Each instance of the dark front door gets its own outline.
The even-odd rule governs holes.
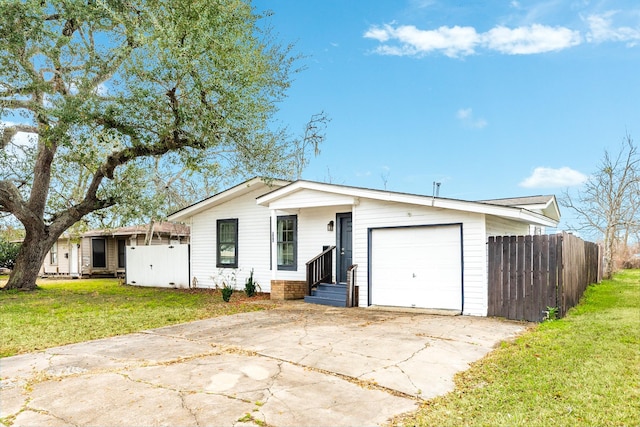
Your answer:
[[[338,282],[346,283],[347,273],[347,268],[352,265],[352,213],[342,213],[336,215],[337,221],[337,272],[337,276]]]

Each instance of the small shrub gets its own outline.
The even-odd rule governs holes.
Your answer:
[[[215,283],[215,288],[221,290],[222,295],[224,302],[229,302],[230,299],[236,286],[237,274],[237,270],[235,269],[226,272],[222,269],[219,269],[217,276],[212,276]]]
[[[228,302],[229,302],[234,290],[234,288],[225,282],[221,290],[223,301]]]
[[[248,297],[252,297],[255,295],[256,291],[260,289],[260,287],[258,283],[254,281],[253,274],[254,274],[254,270],[252,269],[249,276],[246,280],[245,285],[245,293]]]
[[[545,316],[544,315],[543,321],[553,321],[558,319],[559,310],[558,307],[555,307],[547,306],[547,308],[544,312]]]
[[[640,256],[634,256],[627,259],[622,262],[622,269],[640,269]]]

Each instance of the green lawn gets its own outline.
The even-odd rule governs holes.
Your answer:
[[[185,290],[148,288],[119,285],[116,279],[81,279],[61,281],[55,280],[42,280],[37,291],[31,292],[0,291],[0,358],[50,347],[128,333],[178,323],[241,312],[260,310],[270,305],[254,303],[265,300],[264,295],[249,299],[240,291],[235,292],[229,303],[223,302],[219,292],[207,290]],[[0,276],[0,286],[4,283]]]
[[[398,421],[406,425],[431,426],[608,426],[640,426],[640,270],[627,270],[616,275],[614,279],[588,288],[580,305],[571,310],[564,319],[538,325],[514,342],[506,343],[456,378],[456,390],[442,397],[431,400],[416,414]]]

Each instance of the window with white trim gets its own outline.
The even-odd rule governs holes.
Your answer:
[[[50,265],[57,265],[58,263],[58,247],[57,242],[54,242],[50,250]]]

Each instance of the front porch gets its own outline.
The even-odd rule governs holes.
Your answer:
[[[352,249],[353,211],[359,200],[353,197],[340,194],[332,194],[308,188],[293,189],[284,187],[258,198],[258,204],[269,208],[271,221],[271,299],[303,299],[307,302],[342,307],[355,305],[354,289],[355,281],[347,275],[352,265]]]
[[[271,280],[271,299],[278,300],[286,300],[303,299],[308,303],[339,307],[351,307],[358,306],[358,289],[355,285],[355,276],[358,265],[350,265],[345,272],[346,281],[337,283],[332,280],[333,277],[341,277],[340,273],[333,274],[333,266],[338,264],[333,262],[336,246],[331,246],[326,248],[318,255],[306,263],[306,280],[302,281],[296,280]]]

